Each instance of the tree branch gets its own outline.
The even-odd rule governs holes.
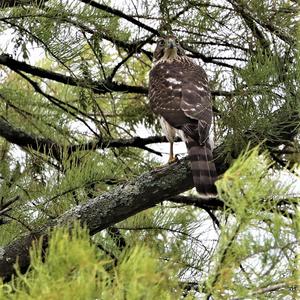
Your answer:
[[[37,229],[20,237],[4,247],[0,248],[0,275],[5,281],[9,280],[14,271],[14,265],[17,260],[21,270],[24,271],[28,268],[30,260],[29,255],[29,249],[34,241],[42,236],[44,248],[46,247],[48,238],[49,230],[56,226],[62,226],[67,225],[71,227],[74,221],[77,220],[86,225],[92,235],[119,222],[141,211],[152,207],[166,199],[188,190],[193,186],[191,170],[187,160],[183,159],[174,164],[165,167],[142,175],[128,183],[124,185],[119,186],[109,193],[105,193],[93,199],[88,200],[85,204],[79,205],[68,211],[60,217]]]
[[[0,117],[0,136],[1,136],[11,143],[15,144],[23,148],[32,149],[41,153],[49,155],[60,161],[61,159],[61,154],[59,145],[48,139],[34,136],[14,127],[2,117]]]
[[[254,37],[258,40],[261,45],[265,50],[269,51],[270,43],[265,37],[264,35],[257,26],[253,19],[249,14],[244,8],[244,5],[243,5],[237,1],[233,0],[227,0],[234,8],[237,13],[243,18],[246,24],[251,31]]]
[[[268,286],[269,287],[260,288],[251,292],[246,296],[241,298],[240,297],[236,298],[232,298],[232,300],[240,300],[245,299],[249,297],[249,298],[254,296],[257,295],[268,293],[279,290],[285,288],[297,288],[297,285],[295,284],[290,284],[286,282],[282,283],[280,283]]]
[[[170,201],[176,203],[183,204],[192,205],[199,208],[206,209],[215,210],[224,208],[224,203],[220,200],[216,198],[210,198],[210,199],[193,196],[187,196],[177,195],[165,200]]]
[[[235,66],[215,59],[218,57],[210,57],[205,55],[186,45],[182,45],[184,49],[190,52],[192,54],[187,56],[194,58],[200,58],[203,62],[208,63],[209,63],[232,69],[241,69],[237,66]],[[221,59],[223,58],[218,58]]]
[[[34,6],[38,6],[42,5],[49,0],[0,0],[0,8],[5,8],[21,6],[27,6],[25,5]]]
[[[8,141],[21,147],[24,148],[32,149],[41,153],[49,155],[60,161],[62,158],[61,156],[63,152],[62,150],[66,150],[69,155],[76,151],[82,151],[98,149],[129,147],[134,147],[149,151],[159,155],[159,153],[145,146],[149,144],[167,142],[166,138],[161,136],[151,136],[146,138],[134,137],[127,139],[109,139],[111,140],[100,139],[81,144],[75,144],[64,147],[49,139],[29,134],[15,127],[2,117],[0,117],[0,135]],[[264,137],[266,146],[272,151],[277,147],[285,142],[293,140],[298,131],[297,130],[300,117],[298,112],[285,111],[285,107],[283,107],[273,113],[277,120],[277,137],[275,140],[273,136]],[[255,132],[250,131],[245,133],[249,138],[250,142],[253,138],[256,143],[261,142]],[[224,153],[220,144],[218,152]]]
[[[139,21],[132,17],[117,9],[112,8],[106,5],[90,0],[79,0],[82,2],[96,8],[104,11],[111,14],[122,18],[130,22],[131,23],[136,25],[158,36],[159,34],[159,32],[155,29]]]
[[[256,31],[253,31],[254,35],[258,33],[258,29],[254,22],[255,22],[270,32],[275,35],[283,41],[289,44],[295,44],[296,41],[295,38],[284,33],[281,28],[276,27],[272,22],[266,22],[259,18],[256,18],[252,13],[245,2],[243,2],[240,0],[229,0],[229,1],[241,15],[242,16],[249,27],[251,26]],[[257,37],[262,41],[263,41],[260,37],[260,33]]]
[[[0,54],[0,64],[4,65],[8,67],[14,71],[23,71],[32,75],[52,80],[69,85],[74,86],[78,86],[87,88],[91,88],[92,91],[97,94],[102,94],[113,91],[117,92],[121,92],[143,94],[147,94],[147,88],[139,86],[132,86],[107,80],[104,80],[100,82],[94,81],[87,79],[79,79],[43,69],[38,67],[32,66],[24,62],[21,62],[12,58],[10,55],[4,54]]]
[[[76,144],[65,147],[49,139],[29,134],[15,127],[2,117],[0,117],[0,136],[1,136],[11,143],[12,143],[26,149],[32,149],[43,154],[49,155],[59,161],[61,161],[64,150],[66,150],[69,155],[77,151],[85,151],[99,149],[116,148],[129,147],[133,147],[149,151],[155,154],[160,155],[160,153],[152,149],[146,147],[146,145],[156,143],[160,143],[167,142],[166,137],[162,136],[150,136],[146,138],[137,137],[133,137],[128,139],[114,139],[108,140],[100,139],[81,144]],[[180,139],[177,139],[178,142]]]

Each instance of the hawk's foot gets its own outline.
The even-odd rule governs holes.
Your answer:
[[[177,155],[171,157],[170,155],[168,162],[165,164],[159,166],[155,168],[155,169],[159,170],[164,168],[168,166],[173,163],[177,162],[179,160],[177,156]]]
[[[168,162],[168,164],[171,164],[178,161],[178,159],[177,155],[173,156],[170,156]]]

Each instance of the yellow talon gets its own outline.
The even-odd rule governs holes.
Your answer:
[[[178,161],[178,160],[177,156],[170,156],[168,160],[168,164],[171,164]]]

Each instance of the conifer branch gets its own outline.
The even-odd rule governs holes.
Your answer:
[[[6,120],[2,117],[0,117],[0,136],[6,139],[6,140],[23,148],[32,149],[41,153],[51,156],[60,161],[61,159],[60,149],[59,145],[48,139],[31,135],[13,126]]]
[[[82,2],[96,8],[116,16],[119,17],[120,17],[139,27],[144,29],[158,36],[159,35],[159,31],[139,21],[132,17],[117,9],[115,9],[106,5],[90,0],[79,0]]]
[[[0,70],[5,70],[0,95],[0,154],[1,158],[0,183],[0,224],[4,234],[0,251],[0,279],[8,281],[15,272],[14,263],[18,261],[22,272],[27,271],[30,263],[29,248],[41,237],[42,243],[41,253],[46,253],[45,267],[49,234],[55,227],[64,226],[67,230],[77,221],[86,226],[91,236],[105,229],[112,239],[108,246],[96,245],[113,260],[105,270],[109,271],[122,260],[116,254],[129,247],[131,237],[136,238],[119,222],[156,205],[161,214],[157,224],[157,214],[150,213],[151,222],[145,223],[137,217],[139,225],[128,230],[141,230],[161,243],[159,232],[169,231],[175,233],[176,239],[167,235],[152,266],[166,266],[157,261],[162,259],[179,265],[169,273],[167,269],[158,280],[177,277],[187,282],[172,281],[170,292],[206,294],[208,299],[223,295],[238,299],[296,294],[297,235],[293,227],[296,216],[297,194],[291,191],[289,195],[279,185],[272,189],[273,182],[268,182],[267,167],[280,174],[283,169],[291,175],[294,168],[288,169],[299,158],[292,154],[297,151],[300,121],[297,94],[299,87],[299,69],[295,31],[297,18],[295,0],[283,5],[266,1],[257,6],[242,0],[229,0],[220,4],[211,1],[187,0],[181,7],[169,1],[155,1],[148,7],[136,0],[125,6],[94,0],[69,1],[27,0],[0,0],[0,10],[4,13],[0,19],[4,32],[9,31],[9,47],[3,46],[1,50],[14,52],[14,57],[0,52]],[[143,151],[115,151],[115,148],[133,147],[161,155],[147,145],[167,141],[165,137],[151,136],[146,138],[132,137],[126,127],[130,125],[130,132],[138,128],[134,125],[144,118],[144,111],[136,101],[145,100],[148,92],[146,72],[153,57],[150,47],[163,31],[176,33],[190,57],[200,59],[208,64],[214,87],[233,87],[233,91],[212,90],[215,103],[215,132],[218,147],[213,150],[217,173],[224,178],[217,183],[220,192],[218,197],[210,200],[179,194],[193,187],[190,165],[186,158],[157,170],[138,175],[144,164],[139,156],[140,165],[133,154],[143,155]],[[190,211],[198,212],[197,208],[205,210],[215,223],[219,224],[214,212],[220,213],[224,222],[218,233],[225,233],[224,238],[214,240],[206,226],[206,217],[203,225]],[[53,58],[51,66],[43,67],[15,58],[20,53],[25,59],[37,45]],[[75,135],[61,126],[61,121],[69,127],[80,122],[90,130]],[[14,158],[15,151],[14,143],[30,153],[25,161]],[[240,154],[248,143],[249,148],[261,145],[251,160]],[[98,161],[93,154],[98,149],[114,155],[103,156],[103,161]],[[69,247],[62,247],[62,251],[53,255],[73,257]],[[84,276],[79,268],[77,273],[71,267],[71,274],[77,282]],[[252,264],[253,257],[267,267],[261,270]],[[27,282],[35,279],[36,273],[16,280]],[[90,277],[98,289],[99,271]],[[18,291],[4,291],[6,297],[18,297]],[[25,286],[26,292],[31,293],[36,282]],[[145,290],[156,283],[146,278]],[[279,280],[264,278],[272,273]],[[147,119],[145,125],[153,124],[153,119]],[[166,200],[163,210],[157,206]],[[64,99],[57,98],[56,94],[64,94]],[[233,167],[223,175],[234,160]],[[133,270],[129,264],[125,272]],[[113,284],[115,290],[114,276],[110,277]],[[162,291],[170,286],[163,284]],[[113,138],[124,135],[129,138]],[[40,212],[35,220],[35,211]]]
[[[237,1],[233,0],[227,0],[234,8],[237,13],[242,17],[248,27],[251,31],[254,37],[258,40],[261,45],[265,50],[269,51],[270,45],[270,43],[266,38],[263,33],[258,27],[253,19],[248,12],[244,9],[244,5],[243,5]]]
[[[76,151],[85,151],[89,150],[113,148],[134,147],[149,151],[160,156],[160,153],[146,146],[149,144],[167,142],[166,138],[162,136],[151,136],[146,138],[134,137],[127,139],[110,139],[106,140],[99,137],[97,140],[91,141],[86,143],[70,145],[65,147],[49,139],[33,135],[25,132],[15,127],[2,117],[0,119],[0,136],[4,137],[6,140],[23,148],[32,149],[41,153],[46,154],[60,161],[63,150],[67,150],[67,153],[70,155]],[[283,113],[281,116],[280,109],[273,114],[278,118],[277,127],[277,137],[274,141],[273,136],[266,137],[265,142],[271,153],[274,149],[277,151],[276,147],[292,140],[297,133],[297,130],[300,117],[298,112],[289,113],[286,117],[284,107],[282,109]],[[251,137],[256,135],[255,133],[249,131],[244,134],[248,136],[251,143]],[[222,146],[221,144],[218,152],[223,153]]]
[[[192,205],[199,208],[206,209],[210,210],[210,209],[214,210],[219,209],[223,209],[225,208],[224,204],[221,200],[216,198],[212,198],[208,199],[194,196],[187,196],[177,195],[168,199],[167,200],[172,202],[181,204]]]
[[[295,38],[283,32],[282,28],[279,28],[275,26],[270,22],[266,22],[261,19],[255,17],[247,6],[247,4],[242,2],[241,0],[228,0],[233,6],[236,10],[244,19],[246,23],[252,31],[253,35],[257,37],[262,43],[262,45],[267,46],[268,46],[269,42],[265,39],[263,35],[256,25],[255,23],[259,24],[262,27],[266,30],[275,35],[285,42],[289,44],[295,44]]]
[[[210,209],[213,207],[216,209],[224,207],[220,200],[211,200],[211,204],[204,199],[199,199],[199,206],[196,202],[196,199],[183,198],[177,195],[193,187],[190,165],[186,158],[165,167],[141,175],[135,179],[123,185],[118,186],[110,192],[104,193],[86,202],[71,209],[56,219],[50,221],[45,225],[21,236],[4,247],[0,248],[0,276],[5,281],[9,280],[14,273],[14,265],[17,259],[21,271],[26,271],[30,263],[29,250],[33,242],[40,238],[43,240],[43,247],[47,248],[49,231],[57,226],[67,226],[72,227],[73,222],[77,220],[86,225],[92,235],[144,210],[152,207],[165,200],[172,201],[179,203],[186,203],[201,207]],[[216,165],[219,173],[224,171],[228,166],[224,163],[224,159],[219,156],[216,161]]]
[[[85,151],[99,149],[130,147],[140,148],[158,155],[162,155],[160,153],[146,146],[148,144],[168,142],[165,136],[151,136],[144,138],[138,137],[134,137],[127,139],[113,139],[107,140],[101,139],[81,144],[76,144],[65,147],[49,139],[30,134],[15,127],[2,117],[0,117],[0,136],[4,138],[11,143],[12,143],[26,149],[31,149],[54,158],[60,162],[62,159],[63,150],[67,150],[68,156],[77,151]]]
[[[4,54],[0,54],[0,64],[4,65],[8,67],[14,71],[23,71],[32,75],[52,80],[69,85],[74,86],[78,86],[82,87],[89,88],[96,94],[102,94],[114,91],[115,92],[121,92],[141,94],[147,94],[147,89],[143,87],[139,86],[132,86],[107,80],[99,81],[94,81],[84,78],[85,79],[80,79],[65,75],[59,73],[46,70],[38,67],[32,66],[24,62],[21,62],[12,58],[10,55]]]

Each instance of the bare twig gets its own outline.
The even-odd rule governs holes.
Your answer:
[[[120,17],[130,22],[131,23],[136,25],[152,33],[152,34],[159,35],[159,32],[155,29],[141,22],[130,16],[119,10],[97,2],[89,0],[80,0],[80,1],[98,9],[102,10],[113,15]]]
[[[258,295],[267,293],[275,291],[286,288],[294,288],[297,286],[286,283],[279,283],[277,284],[271,285],[267,287],[257,289],[257,290],[250,292],[249,293],[247,296],[241,297],[233,298],[230,300],[238,300],[247,299],[248,297],[252,297]]]

